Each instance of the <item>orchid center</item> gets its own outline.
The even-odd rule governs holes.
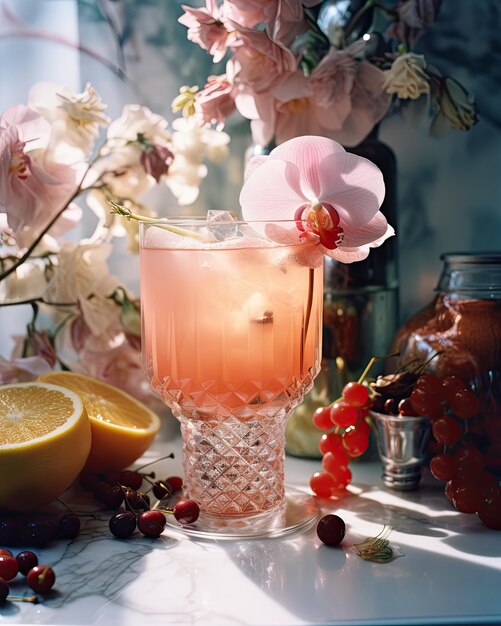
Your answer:
[[[11,160],[8,172],[13,174],[22,180],[26,180],[30,174],[29,168],[30,164],[30,158],[24,151],[25,143],[18,141],[13,147],[11,154]]]
[[[331,250],[336,248],[342,243],[344,236],[343,229],[338,225],[340,221],[339,215],[335,209],[331,204],[324,202],[316,201],[310,204],[303,205],[296,211],[295,218],[297,221],[297,228],[304,232],[308,231],[314,233],[319,236],[320,242],[324,247]]]

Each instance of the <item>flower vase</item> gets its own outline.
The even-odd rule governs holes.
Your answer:
[[[322,433],[312,423],[312,415],[317,408],[331,403],[340,397],[344,385],[348,382],[357,380],[372,356],[382,356],[387,354],[398,325],[398,293],[397,248],[395,238],[391,238],[378,248],[372,249],[368,258],[363,261],[345,265],[326,257],[324,279],[323,332],[322,369],[316,380],[314,387],[288,421],[286,432],[286,450],[289,455],[311,458],[321,458],[318,446]],[[381,210],[389,222],[395,226],[397,222],[396,215],[396,159],[392,150],[378,139],[376,129],[362,143],[348,151],[371,160],[381,169],[386,184],[386,194]],[[384,362],[376,362],[370,372],[371,377],[381,372]],[[371,451],[376,452],[373,445]]]

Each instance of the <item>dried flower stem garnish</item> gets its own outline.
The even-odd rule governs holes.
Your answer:
[[[388,537],[393,529],[391,526],[384,526],[383,530],[375,537],[366,539],[363,543],[357,544],[353,546],[362,559],[378,563],[385,563],[391,561],[394,557],[393,550],[389,545],[389,541]]]
[[[206,243],[206,239],[203,235],[165,223],[158,219],[140,215],[133,213],[130,209],[113,201],[108,201],[111,207],[111,213],[120,215],[129,221],[132,220],[150,223],[154,223],[156,227],[163,229],[181,236],[195,239]]]

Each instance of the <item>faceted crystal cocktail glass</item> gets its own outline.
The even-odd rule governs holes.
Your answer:
[[[214,222],[203,219],[172,219],[141,224],[141,284],[143,363],[151,385],[181,422],[185,494],[199,503],[201,514],[195,528],[210,534],[240,535],[278,533],[287,529],[284,477],[285,421],[311,386],[320,366],[323,268],[313,242],[300,239],[293,223]]]

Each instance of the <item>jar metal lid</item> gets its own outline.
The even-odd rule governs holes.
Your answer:
[[[442,261],[449,262],[476,264],[484,264],[501,263],[501,251],[487,251],[485,252],[449,252],[441,254],[440,258]]]

